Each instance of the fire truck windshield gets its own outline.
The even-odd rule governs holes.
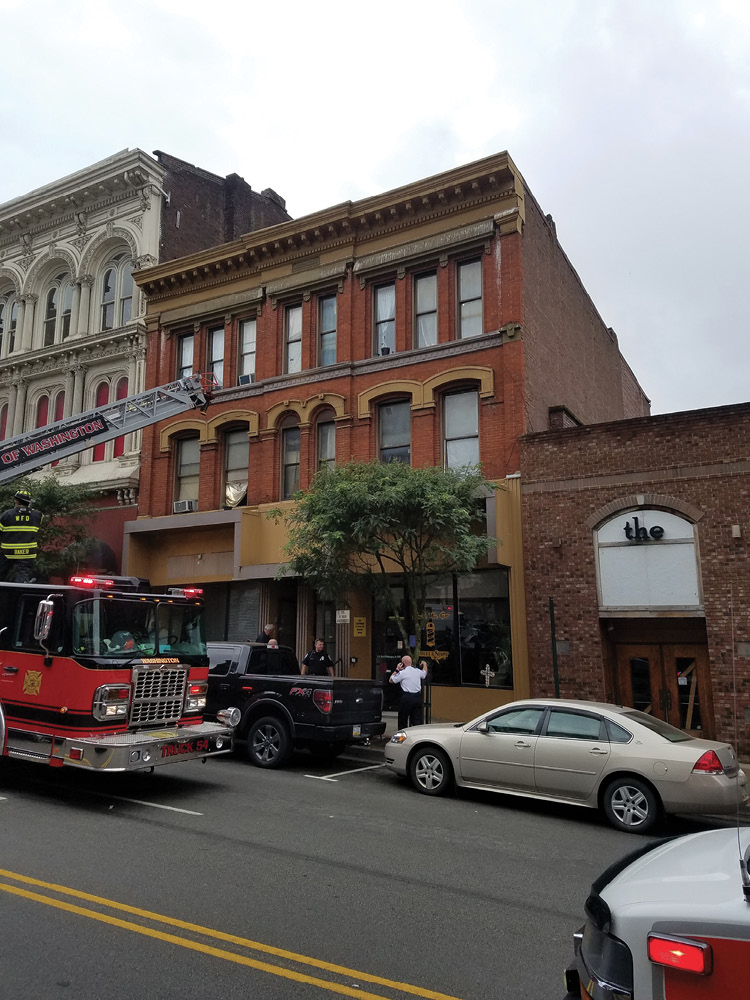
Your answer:
[[[203,627],[202,606],[193,604],[162,603],[151,601],[106,598],[82,601],[73,608],[73,649],[80,655],[127,658],[165,654],[206,655],[206,648]]]

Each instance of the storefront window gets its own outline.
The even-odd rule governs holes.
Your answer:
[[[421,637],[422,657],[430,661],[432,684],[477,686],[512,689],[513,680],[508,581],[509,570],[505,569],[478,571],[467,577],[439,581],[430,587]],[[397,623],[382,603],[376,602],[374,610],[373,660],[375,679],[386,681],[395,665],[406,651]],[[397,589],[403,615],[406,611],[402,588]],[[413,625],[408,624],[409,635],[416,634]]]

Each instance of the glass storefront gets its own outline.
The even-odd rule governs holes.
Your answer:
[[[503,568],[476,572],[468,576],[442,580],[430,585],[426,607],[426,619],[421,625],[421,657],[431,661],[430,675],[432,684],[476,686],[512,689],[513,683],[509,594],[509,570]],[[395,665],[406,651],[397,623],[384,606],[376,601],[373,619],[373,659],[375,679],[386,681]],[[396,587],[402,614],[407,615],[402,588]],[[414,625],[407,623],[409,636],[416,636]]]

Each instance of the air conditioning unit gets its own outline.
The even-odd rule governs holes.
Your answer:
[[[254,383],[254,375],[245,374],[247,375],[240,375],[238,378],[238,385],[248,385]]]
[[[173,513],[181,513],[198,511],[198,501],[194,499],[188,499],[186,500],[182,500],[174,501],[173,506]]]

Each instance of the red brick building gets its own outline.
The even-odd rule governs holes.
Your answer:
[[[553,599],[558,688],[562,696],[615,701],[646,710],[691,733],[736,743],[744,760],[750,755],[750,520],[750,403],[528,435],[521,442],[522,501],[531,689],[536,694],[549,695],[555,692],[555,663],[549,601]]]
[[[417,465],[463,465],[479,461],[500,488],[488,505],[490,532],[500,543],[486,564],[467,580],[441,582],[431,596],[437,630],[433,669],[435,713],[465,713],[527,691],[523,570],[520,551],[519,436],[548,426],[611,420],[648,413],[648,402],[555,237],[554,224],[541,211],[511,159],[503,153],[365,200],[341,205],[139,273],[136,278],[148,298],[148,384],[156,385],[194,368],[214,371],[222,386],[206,415],[190,414],[144,432],[139,518],[126,526],[127,568],[161,586],[188,582],[205,585],[212,638],[251,638],[265,622],[275,622],[281,639],[304,652],[315,634],[324,634],[344,670],[378,677],[399,653],[389,621],[362,594],[352,594],[348,610],[326,606],[294,579],[276,580],[285,536],[264,513],[310,483],[317,469],[328,462],[393,458]]]

